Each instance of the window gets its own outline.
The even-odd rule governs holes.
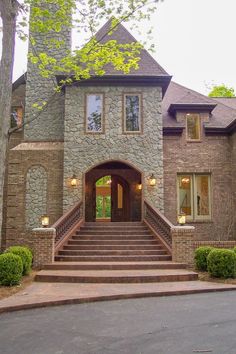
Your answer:
[[[178,176],[178,213],[183,212],[187,215],[187,219],[196,220],[202,220],[211,218],[210,195],[210,175],[204,174],[184,174]]]
[[[99,133],[103,133],[103,94],[87,94],[86,97],[86,132]]]
[[[127,132],[141,132],[141,94],[125,94],[124,97],[124,131]]]
[[[200,118],[199,114],[187,113],[186,116],[186,128],[187,140],[190,141],[200,141],[200,122]]]
[[[13,107],[11,113],[11,128],[17,127],[21,127],[23,122],[23,108],[21,107]]]

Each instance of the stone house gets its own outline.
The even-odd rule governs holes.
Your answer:
[[[62,93],[56,95],[53,90],[53,83],[41,77],[30,62],[26,74],[13,83],[12,114],[11,118],[14,124],[26,123],[23,128],[12,134],[10,142],[5,190],[5,208],[2,246],[31,242],[31,229],[41,225],[40,216],[48,214],[51,226],[74,205],[82,205],[80,216],[87,222],[101,221],[130,222],[141,221],[145,218],[146,202],[154,210],[159,210],[171,224],[177,225],[179,213],[186,213],[186,223],[195,226],[195,239],[204,241],[223,240],[236,240],[236,98],[209,98],[172,81],[170,76],[151,56],[147,51],[142,50],[138,70],[132,71],[127,75],[108,68],[104,77],[93,77],[87,80],[68,85]],[[120,24],[110,38],[116,39],[121,43],[133,42],[135,38]],[[48,107],[39,116],[32,106],[36,100],[48,100]],[[59,57],[65,49],[70,48],[70,32],[65,32],[65,46],[56,52]],[[109,22],[97,34],[98,38],[103,36],[107,31]],[[38,47],[42,45],[39,37],[37,41]]]

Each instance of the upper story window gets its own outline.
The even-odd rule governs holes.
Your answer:
[[[22,126],[23,120],[23,107],[19,106],[21,107],[13,107],[11,111],[11,128],[13,128],[18,127],[18,128]]]
[[[210,174],[184,174],[178,176],[178,213],[183,212],[187,215],[187,219],[194,220],[202,220],[211,218],[211,207],[210,184]]]
[[[141,94],[125,94],[124,97],[124,132],[129,133],[137,132],[141,132],[141,127],[142,123],[141,120]]]
[[[201,131],[200,118],[199,114],[191,113],[187,113],[186,116],[186,129],[187,141],[200,141],[201,135]]]
[[[86,132],[97,133],[103,133],[104,126],[103,121],[103,105],[104,99],[103,94],[87,94],[86,97]]]

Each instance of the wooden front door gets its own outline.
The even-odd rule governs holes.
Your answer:
[[[111,221],[116,222],[129,221],[130,216],[129,215],[129,187],[126,181],[120,177],[116,176],[112,176],[111,189]]]

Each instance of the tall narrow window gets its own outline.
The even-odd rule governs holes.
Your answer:
[[[211,218],[210,179],[210,175],[206,174],[188,174],[184,175],[178,175],[178,213],[183,212],[185,213],[188,219],[195,220],[202,220]]]
[[[22,126],[23,120],[23,108],[21,107],[14,107],[13,109],[12,107],[11,116],[11,128],[18,127],[18,128]]]
[[[187,140],[190,141],[199,141],[200,139],[200,118],[199,114],[187,113],[186,118],[186,128]]]
[[[86,95],[86,132],[102,133],[103,131],[103,94],[90,94]]]
[[[141,95],[139,94],[125,94],[124,97],[124,131],[127,132],[140,132],[141,130]]]

